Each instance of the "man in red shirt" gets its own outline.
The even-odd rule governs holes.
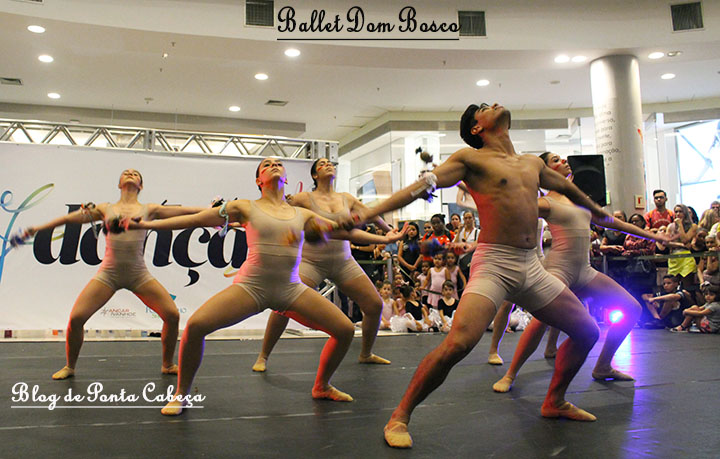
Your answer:
[[[654,203],[656,208],[646,214],[644,218],[648,227],[652,230],[656,230],[661,227],[669,225],[670,223],[674,221],[674,214],[672,210],[666,208],[667,196],[665,190],[658,189],[653,192]]]

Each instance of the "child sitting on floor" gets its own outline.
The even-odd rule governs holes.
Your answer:
[[[458,300],[454,298],[455,286],[453,282],[448,280],[443,283],[442,288],[442,297],[438,302],[438,308],[441,320],[441,331],[445,333],[449,333],[452,323],[452,317],[458,305]]]
[[[706,302],[703,306],[693,306],[688,308],[683,311],[685,318],[682,324],[672,329],[672,331],[687,331],[707,333],[718,333],[720,330],[720,303],[718,301],[720,294],[720,287],[710,284],[705,284],[702,289],[703,294]],[[697,329],[690,328],[693,322]]]

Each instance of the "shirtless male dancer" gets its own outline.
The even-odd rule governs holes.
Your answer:
[[[559,349],[554,373],[541,412],[544,417],[555,418],[561,417],[592,422],[596,417],[564,400],[566,390],[599,336],[598,326],[579,301],[562,282],[544,270],[535,252],[538,213],[537,192],[539,187],[558,191],[601,218],[612,219],[599,206],[561,175],[547,167],[536,155],[516,155],[508,131],[511,119],[510,112],[501,105],[469,105],[462,117],[460,132],[465,142],[474,147],[461,149],[424,178],[400,191],[367,212],[359,212],[352,218],[355,223],[404,206],[420,197],[426,197],[437,187],[450,187],[462,180],[470,191],[476,205],[483,226],[473,258],[470,278],[455,314],[452,329],[443,342],[422,360],[404,395],[384,429],[386,442],[392,447],[407,448],[413,446],[408,426],[413,409],[442,383],[452,367],[466,356],[478,342],[504,300],[532,306],[531,313],[543,321],[564,331],[569,337]]]

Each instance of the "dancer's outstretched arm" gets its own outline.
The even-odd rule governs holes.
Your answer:
[[[245,222],[249,213],[250,205],[250,201],[246,200],[234,200],[219,208],[208,208],[204,209],[200,212],[188,215],[181,215],[159,220],[134,222],[130,222],[129,229],[143,229],[170,230],[200,227],[207,227],[220,226],[226,222],[226,213],[228,222]]]
[[[177,216],[193,214],[201,212],[208,209],[207,207],[194,207],[175,205],[167,206],[169,205],[152,204],[148,204],[148,208],[151,219],[165,219]]]
[[[32,236],[36,233],[43,230],[52,229],[58,226],[74,223],[77,224],[88,223],[99,220],[103,220],[107,209],[108,203],[103,203],[90,207],[86,207],[54,219],[44,224],[36,226],[32,226],[25,229],[25,236]]]
[[[368,207],[361,202],[355,197],[351,195],[346,193],[347,196],[351,198],[352,205],[351,206],[351,212],[355,211],[356,212],[358,211],[367,212]],[[393,229],[378,215],[373,218],[371,222],[376,224],[380,228],[384,231],[390,233]]]
[[[614,219],[610,222],[593,217],[592,222],[603,227],[620,231],[624,233],[634,235],[642,238],[654,240],[663,243],[668,243],[670,239],[665,233],[654,233],[641,228],[633,224],[625,222],[620,220]]]
[[[464,179],[467,169],[464,159],[465,155],[477,151],[470,148],[465,148],[452,155],[449,159],[419,180],[407,187],[395,193],[390,197],[372,208],[358,209],[353,212],[356,216],[355,221],[349,219],[341,223],[353,225],[372,219],[381,214],[398,209],[407,205],[419,198],[427,198],[435,188],[445,188],[456,185],[460,181]]]
[[[403,239],[410,226],[406,223],[401,231],[394,229],[383,236],[356,229],[349,231],[350,241],[355,244],[388,244]]]

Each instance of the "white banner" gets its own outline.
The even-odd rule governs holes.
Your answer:
[[[142,203],[164,203],[206,207],[217,194],[227,199],[258,199],[260,194],[253,178],[260,158],[179,154],[175,155],[132,151],[95,149],[83,147],[0,143],[0,232],[2,247],[0,254],[0,330],[21,330],[64,329],[76,297],[95,274],[104,255],[105,241],[102,232],[97,240],[89,224],[55,228],[53,239],[37,237],[33,244],[10,250],[7,238],[23,227],[42,224],[73,210],[85,202],[116,202],[119,198],[118,182],[122,171],[129,168],[140,170],[145,184],[139,198]],[[181,329],[192,313],[214,294],[228,286],[246,256],[245,232],[232,231],[222,240],[213,227],[170,232],[150,232],[146,243],[145,260],[149,271],[173,296],[181,315]],[[86,323],[88,329],[160,330],[162,321],[128,290],[121,290]],[[288,177],[287,193],[311,189],[310,161],[283,159]],[[235,326],[253,329],[264,328],[268,310]]]

